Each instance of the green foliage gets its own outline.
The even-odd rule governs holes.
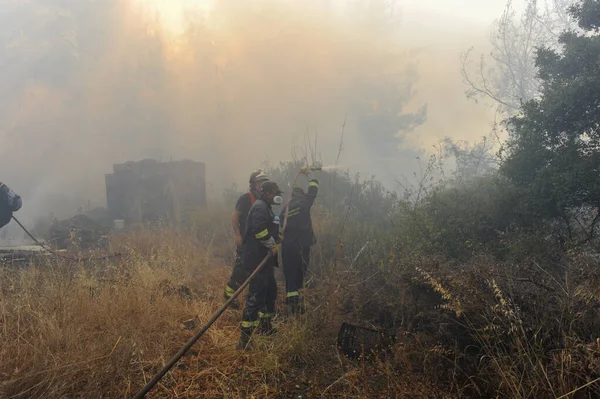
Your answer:
[[[506,180],[496,174],[489,174],[467,180],[452,180],[435,183],[424,195],[416,200],[402,200],[396,208],[394,219],[395,248],[402,253],[411,253],[423,255],[438,255],[448,259],[466,260],[476,253],[483,251],[502,257],[508,256],[509,249],[503,237],[517,225],[523,223],[524,216],[520,211],[519,203],[520,199],[519,190]]]
[[[490,176],[486,176],[469,183],[460,182],[455,186],[436,193],[424,204],[422,211],[429,216],[429,227],[431,243],[436,252],[444,251],[453,257],[463,258],[480,247],[484,247],[489,250],[498,250],[500,244],[497,239],[498,233],[507,230],[511,220],[509,216],[512,212],[514,198],[511,194],[511,187],[505,182]]]
[[[588,0],[580,3],[572,7],[571,11],[574,16],[578,21],[579,26],[583,29],[587,31],[593,31],[597,32],[600,27],[600,4],[596,1],[592,1]]]
[[[600,37],[594,35],[595,24],[600,23],[599,13],[595,13],[597,2],[585,1],[573,9],[573,14],[579,21],[581,27],[588,31],[581,34],[566,32],[560,37],[561,51],[545,48],[538,50],[537,64],[542,85],[542,94],[540,98],[524,104],[520,115],[510,119],[511,138],[508,144],[508,155],[500,169],[514,183],[523,190],[528,212],[544,219],[567,219],[571,210],[585,206],[599,207],[600,201],[600,182],[597,177],[600,170],[600,130],[598,110],[600,106],[600,76],[598,72],[598,60],[600,56]]]

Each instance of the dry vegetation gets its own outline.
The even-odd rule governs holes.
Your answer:
[[[597,261],[586,254],[573,254],[568,284],[532,263],[529,271],[482,255],[460,265],[421,255],[402,255],[390,252],[384,265],[369,274],[341,255],[336,267],[320,268],[321,284],[308,294],[311,312],[295,319],[278,316],[278,335],[257,338],[258,349],[247,354],[234,350],[239,332],[240,311],[229,310],[147,397],[163,398],[180,397],[428,397],[558,397],[584,385],[589,398],[600,366],[600,348],[594,337],[599,321],[595,304],[599,302]],[[20,269],[8,267],[1,269],[0,398],[131,397],[194,333],[183,328],[183,321],[196,317],[196,329],[221,305],[222,288],[230,270],[221,259],[230,248],[213,246],[216,236],[196,227],[202,234],[166,229],[133,233],[113,239],[113,245],[124,256],[109,261],[91,262],[46,261]],[[343,320],[396,328],[400,335],[391,356],[377,361],[350,361],[336,351],[336,335]],[[327,245],[328,235],[321,230],[323,245]],[[588,332],[588,339],[582,339],[582,330]],[[320,229],[331,224],[319,223]]]
[[[228,310],[147,397],[160,398],[282,397],[390,397],[423,398],[439,397],[590,398],[599,395],[600,345],[597,340],[600,323],[599,261],[592,248],[581,246],[564,253],[550,238],[516,231],[486,243],[487,232],[503,221],[504,213],[490,215],[488,201],[496,183],[484,178],[473,193],[465,186],[454,192],[452,188],[429,190],[420,202],[410,202],[385,192],[373,180],[361,183],[347,176],[324,174],[321,182],[322,192],[312,214],[319,239],[314,254],[318,286],[307,292],[309,313],[293,319],[281,314],[276,320],[278,335],[257,338],[257,349],[247,354],[234,350],[239,335],[240,311]],[[227,206],[217,206],[189,215],[190,224],[176,228],[158,227],[112,237],[111,248],[123,256],[105,261],[73,262],[55,259],[23,267],[0,268],[0,398],[132,397],[185,343],[222,303],[222,291],[232,259]],[[343,321],[396,331],[398,338],[387,358],[351,361],[336,349],[336,336]],[[183,321],[195,319],[195,330],[184,329]],[[270,174],[286,182],[283,168]],[[485,228],[470,220],[487,220]],[[349,201],[340,206],[344,191]]]
[[[206,250],[208,244],[175,230],[132,234],[118,239],[115,244],[124,256],[114,261],[73,263],[65,261],[41,263],[23,269],[3,268],[0,275],[1,288],[0,397],[15,398],[80,397],[130,397],[194,334],[181,326],[184,320],[197,316],[199,325],[220,306],[223,284],[230,270]],[[148,397],[310,397],[319,395],[353,397],[388,396],[397,393],[410,397],[417,391],[427,396],[428,388],[402,378],[390,378],[395,372],[384,364],[372,368],[350,363],[336,354],[335,341],[340,319],[339,296],[326,296],[327,285],[310,294],[313,305],[327,297],[327,302],[298,319],[280,320],[277,337],[260,339],[258,351],[247,354],[234,350],[239,334],[240,311],[228,311]]]
[[[485,141],[472,147],[450,143],[457,168],[450,176],[443,171],[443,148],[416,172],[414,186],[407,184],[403,193],[389,193],[377,181],[324,171],[319,175],[321,191],[313,213],[318,238],[313,265],[319,286],[306,292],[309,312],[296,318],[277,316],[278,333],[272,337],[256,337],[257,349],[247,353],[234,350],[239,335],[240,311],[228,310],[150,394],[152,398],[325,397],[366,398],[600,398],[600,186],[598,182],[600,135],[598,131],[600,3],[596,0],[581,0],[569,13],[581,30],[563,33],[558,44],[536,52],[535,62],[540,92],[537,99],[521,104],[517,114],[505,122],[510,137],[496,158]],[[0,268],[0,398],[131,398],[194,334],[183,322],[193,319],[197,330],[223,303],[222,293],[231,265],[230,210],[238,192],[228,191],[222,205],[190,214],[185,226],[157,226],[112,237],[111,248],[123,256],[103,261],[69,261],[58,258]],[[66,102],[47,117],[83,115],[112,122],[101,129],[114,132],[122,148],[122,131],[155,132],[156,119],[136,116],[153,113],[161,120],[180,120],[178,129],[197,137],[198,127],[180,115],[194,115],[206,92],[211,101],[226,98],[190,85],[166,84],[167,95],[139,97],[139,92],[163,93],[163,80],[152,77],[167,65],[145,25],[114,26],[117,48],[86,44],[97,31],[84,29],[77,36],[78,50],[56,64],[62,73],[39,77],[39,87],[54,87],[42,100],[64,97]],[[293,68],[302,87],[304,73],[317,71],[329,84],[311,84],[320,94],[324,86],[348,100],[326,109],[323,119],[351,108],[373,155],[385,155],[397,133],[423,123],[424,109],[414,114],[403,114],[413,80],[391,82],[379,67],[397,71],[400,61],[362,39],[361,44],[344,33],[343,41],[325,25],[300,46],[315,54],[313,43],[327,43],[340,51],[334,60],[356,67],[338,80],[340,68],[331,68],[337,86],[310,56],[310,68]],[[59,24],[39,51],[25,44],[39,42],[39,35],[24,34],[21,25],[44,26],[46,17],[31,19],[43,2],[14,5],[13,30],[21,45],[9,46],[16,65],[42,65],[53,50],[72,46],[72,26],[94,26],[87,15],[103,15],[85,7],[71,13],[58,6],[49,15],[70,20]],[[238,137],[240,120],[275,137],[288,128],[305,102],[313,103],[314,93],[302,97],[261,90],[269,101],[256,101],[254,87],[263,87],[261,80],[249,82],[243,115],[270,115],[253,121],[236,114],[227,119],[230,138]],[[351,361],[338,352],[335,338],[343,321],[395,331],[398,338],[387,356]],[[121,119],[123,102],[100,108],[94,101],[73,101],[79,91],[54,81],[59,77],[78,76],[80,82],[101,82],[129,104],[134,100],[133,118]],[[265,54],[282,61],[281,50],[299,50],[288,41],[265,42],[262,37],[246,33],[257,15],[232,4],[220,9],[245,40],[246,49],[269,44]],[[185,78],[185,71],[222,71],[212,62],[222,58],[219,32],[194,35],[192,56],[205,54],[198,69],[185,67],[178,76]],[[249,51],[229,71],[264,70],[270,87],[289,89],[289,85],[271,83],[284,68]],[[351,24],[364,40],[390,19],[387,11],[363,15],[358,7]],[[184,142],[193,155],[220,161],[223,152],[182,135],[173,145]],[[301,163],[292,162],[269,168],[268,175],[280,183],[292,181]],[[98,59],[107,59],[127,72],[106,78],[96,74]],[[74,146],[97,149],[79,129],[62,129],[58,124],[50,130],[72,132]],[[16,68],[8,78],[16,82],[9,98],[17,98],[28,86],[19,74],[31,68]],[[117,0],[104,10],[104,17],[125,21]],[[203,120],[222,120],[222,106],[204,108]],[[143,55],[158,68],[141,68],[129,58]],[[41,180],[50,181],[35,163],[26,163]],[[52,143],[57,142],[45,124],[38,124]],[[165,108],[156,99],[180,98]],[[64,166],[64,152],[54,151],[60,162],[45,162]],[[147,137],[132,135],[130,141],[148,143]],[[532,51],[520,51],[532,67]],[[253,135],[244,135],[243,142],[255,144]],[[316,137],[310,163],[317,160]],[[140,77],[132,84],[121,84],[132,76]],[[130,45],[139,52],[120,51]],[[531,79],[531,69],[519,78]]]

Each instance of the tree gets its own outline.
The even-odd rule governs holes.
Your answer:
[[[366,154],[370,157],[403,160],[403,171],[415,169],[415,158],[422,155],[421,151],[410,149],[400,149],[407,135],[426,121],[427,109],[425,104],[413,112],[407,112],[406,108],[413,99],[415,85],[418,80],[416,69],[410,63],[410,55],[400,51],[396,38],[399,33],[400,23],[396,10],[398,5],[396,0],[372,0],[356,2],[351,10],[353,17],[359,22],[355,28],[361,32],[361,36],[370,39],[374,50],[368,50],[371,54],[364,53],[364,57],[371,60],[372,66],[369,72],[356,79],[357,96],[350,102],[350,114],[356,122],[358,132]],[[378,178],[390,185],[398,176],[398,167],[381,163]]]
[[[467,182],[491,173],[496,169],[496,160],[491,151],[492,140],[484,136],[480,141],[472,144],[464,141],[454,141],[447,136],[442,142],[442,147],[445,153],[451,156],[454,160],[456,164],[456,177],[462,181]]]
[[[585,241],[593,239],[598,216],[590,218],[588,213],[581,210],[591,207],[597,210],[600,206],[600,83],[598,64],[600,57],[600,37],[597,30],[600,25],[600,4],[593,0],[584,0],[569,11],[577,21],[582,32],[565,31],[559,38],[560,50],[547,46],[538,51],[536,59],[541,84],[539,97],[524,104],[519,115],[513,117],[509,120],[510,138],[508,144],[508,154],[501,168],[502,172],[516,184],[526,190],[527,195],[523,200],[530,211],[544,219],[563,220],[571,234],[573,225],[585,227]]]
[[[568,12],[569,6],[573,4],[573,0],[527,0],[524,12],[519,16],[515,10],[511,0],[509,0],[503,14],[492,26],[491,44],[492,48],[490,55],[491,60],[481,55],[479,62],[473,67],[472,48],[461,56],[461,74],[467,87],[466,92],[467,97],[476,100],[482,100],[497,108],[502,115],[513,115],[519,110],[522,101],[527,101],[539,96],[541,83],[537,76],[537,71],[535,63],[536,49],[540,47],[556,48],[561,31],[575,28],[573,19]]]

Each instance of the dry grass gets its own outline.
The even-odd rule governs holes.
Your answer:
[[[365,245],[356,243],[353,257],[336,256],[336,266],[321,263],[313,268],[320,271],[319,287],[307,292],[309,313],[295,318],[277,316],[278,333],[272,337],[255,337],[256,350],[248,353],[236,351],[241,311],[228,310],[150,394],[147,398],[307,398],[311,397],[386,398],[510,397],[515,398],[591,398],[599,395],[600,359],[600,293],[600,261],[584,252],[571,252],[561,265],[513,264],[482,255],[461,264],[417,253],[388,253],[388,259],[374,267],[366,255],[356,262],[356,253]],[[121,252],[124,257],[100,262],[46,261],[23,268],[9,267],[0,270],[0,398],[131,398],[196,332],[184,329],[181,322],[196,317],[198,329],[222,304],[222,290],[231,270],[223,260],[232,249],[214,244],[231,242],[219,232],[199,229],[193,234],[166,229],[133,233],[113,239],[113,249]],[[352,362],[338,353],[335,340],[342,321],[393,328],[400,333],[391,355],[377,361]],[[282,294],[277,307],[284,310]]]
[[[445,369],[452,374],[444,376],[442,369],[424,368],[422,373],[432,379],[439,378],[452,382],[452,391],[462,396],[528,398],[594,398],[600,395],[600,344],[598,333],[600,303],[596,294],[600,265],[597,258],[579,254],[552,269],[544,269],[533,261],[530,265],[503,263],[487,256],[476,256],[469,263],[459,264],[426,257],[415,261],[404,259],[398,267],[414,271],[406,276],[398,269],[387,279],[407,295],[416,294],[402,303],[393,305],[395,309],[413,309],[409,330],[417,331],[426,346],[415,352],[417,359],[426,359],[425,352],[434,352],[429,359],[448,360]]]
[[[65,261],[40,263],[22,269],[4,268],[0,273],[0,398],[128,398],[135,394],[152,376],[195,332],[182,329],[182,321],[197,315],[200,326],[221,304],[222,289],[231,270],[213,256],[214,251],[224,251],[210,247],[211,240],[200,241],[173,230],[134,234],[119,238],[113,245],[124,254],[122,258],[102,262],[74,263]],[[239,332],[240,311],[228,311],[205,335],[148,396],[156,398],[319,397],[432,397],[434,390],[408,374],[406,378],[388,365],[353,364],[339,356],[335,346],[337,329],[341,320],[339,296],[329,296],[327,284],[308,295],[313,311],[295,319],[280,317],[277,321],[279,332],[275,337],[257,337],[257,350],[246,354],[235,350]]]

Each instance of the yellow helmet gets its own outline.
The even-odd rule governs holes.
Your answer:
[[[256,169],[258,170],[253,171],[251,175],[250,176],[249,182],[251,186],[254,186],[255,184],[264,182],[270,180],[268,176],[260,169]]]

